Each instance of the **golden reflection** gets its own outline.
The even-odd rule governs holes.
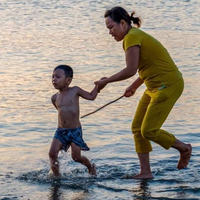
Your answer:
[[[60,180],[57,180],[56,184],[52,184],[52,187],[50,189],[49,200],[62,200],[68,198],[66,199],[77,200],[85,199],[88,195],[85,191],[77,191],[73,192],[74,193],[70,192],[68,193],[67,191],[63,192],[62,193],[60,186],[61,188],[61,185]],[[67,197],[66,198],[66,193],[67,193]]]
[[[136,189],[132,190],[132,192],[134,195],[134,200],[141,200],[141,198],[143,199],[147,199],[145,198],[146,196],[148,200],[150,196],[151,198],[151,192],[148,186],[149,185],[149,181],[151,180],[141,180],[140,184],[138,188],[139,189]]]

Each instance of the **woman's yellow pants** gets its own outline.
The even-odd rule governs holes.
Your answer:
[[[175,103],[178,99],[182,93],[184,86],[184,82],[182,78],[175,83],[169,87],[162,87],[155,91],[151,91],[147,89],[146,90],[143,95],[139,102],[132,124],[132,131],[134,135],[135,147],[137,153],[147,153],[153,150],[152,149],[150,141],[152,141],[162,146],[163,148],[168,149],[174,144],[175,140],[174,135],[164,130],[160,129],[170,112]]]

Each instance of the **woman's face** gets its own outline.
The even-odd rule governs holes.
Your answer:
[[[117,42],[118,41],[124,40],[123,39],[126,34],[125,27],[125,23],[122,19],[120,23],[118,23],[112,20],[112,18],[108,16],[108,17],[105,18],[105,22],[106,26],[109,30],[109,34],[111,34]]]

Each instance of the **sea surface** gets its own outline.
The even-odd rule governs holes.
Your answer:
[[[200,0],[194,0],[111,0],[104,1],[98,0],[9,0],[0,0],[0,44],[1,48],[0,59],[0,200],[7,200],[115,200],[187,200],[200,200],[200,41]],[[62,176],[57,181],[48,177],[49,167],[48,153],[52,138],[57,126],[57,113],[50,100],[52,95],[56,92],[51,83],[52,70],[59,64],[69,64],[74,70],[74,78],[71,86],[76,85],[90,92],[94,86],[93,82],[103,77],[112,75],[125,67],[125,58],[121,42],[117,43],[109,34],[105,26],[103,17],[105,10],[114,6],[123,6],[130,12],[134,10],[142,20],[141,29],[156,37],[167,49],[182,73],[185,81],[185,88],[183,94],[174,107],[163,127],[183,142],[192,144],[193,150],[190,163],[185,170],[177,170],[176,166],[180,155],[175,149],[165,150],[156,144],[152,143],[154,151],[150,154],[151,164],[154,180],[132,180],[131,176],[138,173],[140,168],[130,127],[139,100],[145,88],[141,86],[132,98],[123,98],[92,115],[81,119],[84,139],[91,150],[82,154],[88,157],[92,162],[96,163],[98,176],[94,177],[89,176],[85,167],[71,159],[70,150],[66,153],[60,152],[59,156]],[[99,95],[95,101],[88,101],[80,99],[80,112],[81,116],[97,109],[107,103],[121,96],[125,89],[138,77],[136,76],[125,81],[109,84]]]

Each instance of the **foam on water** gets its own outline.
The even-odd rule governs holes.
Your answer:
[[[155,179],[143,180],[135,180],[131,177],[137,173],[136,169],[134,173],[134,168],[138,168],[134,164],[130,165],[130,163],[124,163],[121,165],[103,165],[97,166],[98,177],[90,176],[85,168],[77,168],[70,164],[71,162],[70,160],[69,163],[64,163],[69,166],[67,171],[62,172],[60,177],[56,178],[49,175],[49,170],[50,169],[46,168],[39,170],[27,172],[24,172],[15,177],[15,174],[11,173],[7,173],[4,178],[7,179],[15,179],[21,182],[29,184],[37,185],[54,188],[58,192],[59,189],[66,190],[64,193],[68,191],[68,190],[77,191],[90,194],[88,199],[92,199],[91,194],[94,190],[103,191],[106,193],[111,194],[111,198],[106,197],[106,199],[115,199],[112,193],[123,193],[124,199],[128,199],[128,196],[132,196],[132,198],[145,199],[169,199],[167,194],[171,193],[172,196],[169,198],[178,199],[186,199],[197,200],[196,196],[200,195],[200,176],[197,170],[194,166],[191,166],[186,169],[179,171],[174,167],[175,161],[171,162],[165,161],[161,164],[159,168],[154,168],[153,173]],[[95,199],[101,199],[102,197],[95,196]],[[159,164],[155,162],[155,167]]]

